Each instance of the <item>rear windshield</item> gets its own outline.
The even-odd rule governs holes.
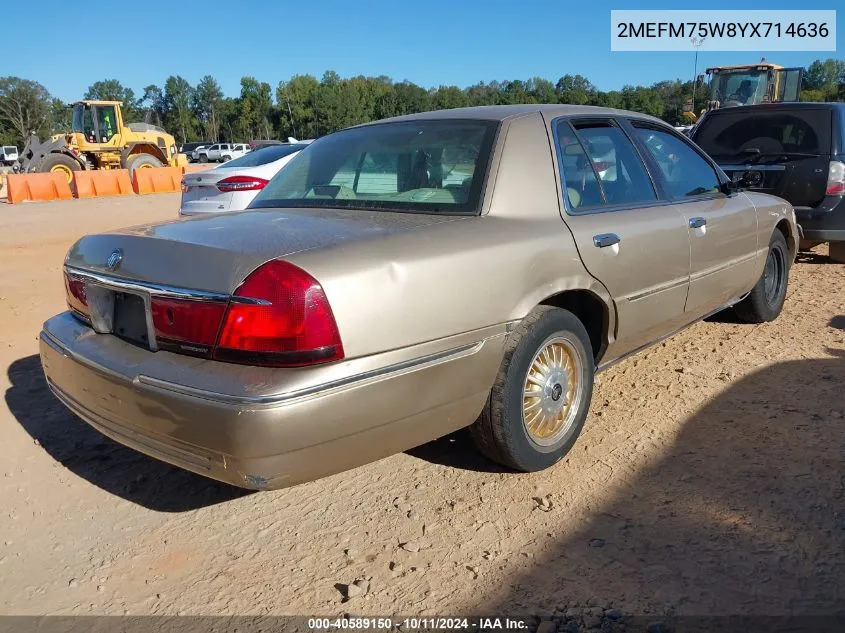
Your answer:
[[[366,209],[426,213],[469,214],[478,212],[482,188],[497,127],[497,122],[465,120],[436,120],[377,124],[345,130],[320,139],[309,145],[257,195],[250,207],[313,207]]]
[[[695,142],[714,158],[735,157],[745,157],[751,159],[755,156],[798,155],[809,155],[829,154],[831,146],[831,110],[826,108],[796,108],[788,109],[744,111],[721,110],[708,115],[696,131],[694,137]]]
[[[18,149],[14,146],[4,146],[3,149],[5,153],[16,153]]]
[[[308,146],[303,144],[296,145],[284,145],[267,147],[255,150],[244,156],[227,162],[225,166],[227,168],[254,167],[270,163],[301,150]],[[238,146],[239,149],[247,149],[242,146]]]

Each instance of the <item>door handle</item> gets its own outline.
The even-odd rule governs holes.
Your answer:
[[[618,235],[611,233],[601,234],[593,236],[593,242],[595,247],[603,248],[611,246],[619,243],[621,239]]]
[[[705,218],[701,217],[694,217],[689,219],[689,227],[694,229],[704,227],[707,223]]]

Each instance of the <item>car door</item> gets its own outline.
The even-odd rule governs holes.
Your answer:
[[[207,151],[207,155],[210,160],[214,160],[220,157],[220,144],[215,144],[210,146]]]
[[[660,174],[663,187],[688,224],[690,237],[690,287],[685,309],[694,319],[718,309],[751,288],[759,271],[757,259],[757,223],[756,210],[745,195],[740,193],[728,193],[714,165],[689,141],[666,127],[642,121],[632,121],[634,133]]]
[[[608,353],[619,357],[679,328],[685,320],[684,310],[689,280],[689,236],[685,218],[675,206],[662,200],[640,154],[624,129],[614,118],[561,118],[553,122],[558,161],[560,167],[566,222],[573,235],[581,258],[587,270],[605,286],[613,298],[617,312],[616,339]]]

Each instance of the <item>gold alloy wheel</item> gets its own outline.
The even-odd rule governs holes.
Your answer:
[[[583,390],[581,378],[582,362],[573,342],[566,337],[556,336],[545,342],[530,364],[524,383],[522,404],[523,422],[529,437],[534,443],[544,446],[554,445],[565,435],[572,425],[577,414]]]
[[[70,185],[72,181],[73,177],[73,171],[67,166],[62,164],[58,164],[53,166],[50,170],[51,173],[59,173],[64,175]]]

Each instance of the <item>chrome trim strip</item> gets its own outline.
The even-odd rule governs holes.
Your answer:
[[[232,301],[238,303],[260,305],[269,305],[268,301],[246,297],[232,297],[228,294],[192,289],[183,288],[148,282],[135,281],[77,268],[70,266],[65,266],[66,271],[71,275],[81,278],[87,282],[136,293],[145,293],[151,295],[201,301],[216,301],[225,302]]]
[[[680,332],[714,315],[735,305],[744,299],[750,293],[746,292],[715,309],[694,320],[689,322],[654,340],[632,350],[610,361],[597,366],[595,373],[602,372],[650,347],[662,342]]]
[[[285,404],[319,394],[336,391],[361,383],[370,382],[418,370],[433,365],[455,360],[472,355],[480,350],[485,340],[477,342],[371,370],[293,391],[263,396],[239,396],[208,391],[184,386],[139,374],[135,380],[139,384],[180,394],[227,404],[245,405],[274,406]]]
[[[725,171],[783,171],[786,169],[785,165],[775,165],[737,164],[733,164],[731,165],[720,165],[721,169]]]
[[[488,339],[505,334],[497,334],[479,341],[378,368],[362,372],[293,391],[261,396],[241,396],[208,391],[185,386],[143,375],[137,375],[134,379],[89,360],[67,348],[46,329],[42,329],[40,338],[58,353],[102,374],[122,381],[183,395],[225,404],[261,406],[277,405],[312,396],[325,391],[332,391],[348,387],[360,383],[374,381],[417,370],[425,367],[466,357],[477,353]]]
[[[642,292],[621,298],[631,302],[636,301],[655,294],[676,288],[689,283],[689,277],[682,277],[648,289]]]
[[[753,260],[759,256],[759,251],[755,250],[755,251],[747,255],[733,259],[727,262],[723,262],[710,268],[701,270],[691,274],[690,279],[691,283],[699,280],[712,274],[718,273],[735,266],[737,266]],[[764,250],[768,251],[768,247]]]

